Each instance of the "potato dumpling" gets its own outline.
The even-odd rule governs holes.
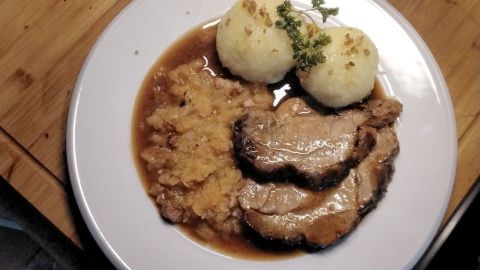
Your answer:
[[[248,81],[255,82],[274,83],[280,81],[289,70],[294,67],[296,62],[293,58],[293,53],[288,36],[286,32],[275,27],[275,22],[278,18],[276,11],[276,7],[281,4],[283,0],[238,0],[222,18],[218,26],[216,41],[217,51],[221,62],[232,73],[243,78]]]
[[[371,40],[365,33],[358,29],[346,27],[334,27],[324,29],[324,32],[332,38],[332,42],[323,48],[323,53],[326,57],[326,62],[318,64],[307,71],[298,70],[297,75],[303,88],[318,101],[327,106],[335,108],[343,107],[362,100],[370,94],[374,86],[375,79],[377,72],[379,58],[377,49]]]

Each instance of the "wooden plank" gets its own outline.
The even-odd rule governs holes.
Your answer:
[[[447,39],[454,32],[458,31],[458,25],[465,15],[473,9],[477,1],[467,0],[445,0],[441,1],[437,0],[388,0],[392,5],[406,17],[406,18],[415,28],[427,42],[430,45],[438,46],[442,44],[434,38],[439,36],[443,39]]]
[[[475,6],[475,7],[472,8],[472,13],[477,15],[475,15],[473,16],[475,21],[476,21],[476,23],[480,24],[480,1],[477,0],[476,2],[477,2]]]
[[[458,64],[458,63],[466,54],[476,51],[476,43],[480,34],[480,25],[474,21],[473,16],[474,14],[463,12],[460,13],[455,15],[454,19],[445,18],[445,20],[441,23],[433,28],[431,33],[427,35],[427,41],[438,62],[440,63],[443,73],[447,74],[451,73]]]
[[[475,119],[480,113],[480,63],[475,65],[465,65],[461,67],[460,72],[455,73],[452,77],[458,77],[458,81],[449,78],[449,83],[453,89],[462,93],[457,95],[453,101],[455,112],[455,116],[457,124],[457,130],[458,138],[461,139],[465,134]],[[480,61],[480,53],[465,55],[465,62],[476,61]],[[476,70],[475,74],[468,76],[470,72],[466,70],[464,72],[463,80],[461,79],[463,69]]]
[[[420,34],[432,51],[446,79],[454,107],[457,125],[458,147],[458,156],[455,186],[452,192],[452,196],[443,223],[451,216],[474,182],[480,174],[480,149],[480,126],[479,122],[480,104],[480,1],[460,0],[449,0],[445,1],[431,0],[420,1],[416,0],[392,0],[389,2],[404,15]]]
[[[61,231],[81,247],[81,243],[76,233],[67,198],[63,184],[44,168],[27,152],[10,137],[7,133],[0,129],[0,174],[21,194]]]
[[[421,2],[422,1],[415,1],[395,0],[388,0],[389,3],[394,7],[406,18],[410,18],[417,7]]]
[[[0,94],[0,121],[1,127],[9,127],[15,132],[15,136],[11,136],[2,129],[0,133],[0,174],[9,181],[11,185],[44,214],[49,220],[78,245],[82,245],[75,230],[66,194],[60,180],[64,181],[67,172],[64,158],[65,128],[67,114],[70,97],[76,78],[85,58],[94,42],[101,32],[113,18],[129,1],[117,1],[101,16],[90,19],[95,22],[89,26],[79,38],[70,42],[71,46],[62,53],[53,51],[54,57],[45,63],[46,70],[36,82],[29,82],[33,75],[15,70],[13,75],[6,78],[3,67],[11,65],[3,60],[4,52],[0,48],[1,61],[0,86],[2,90]],[[46,5],[36,9],[36,13],[51,12],[50,6]],[[33,140],[33,142],[22,145],[14,141],[18,138],[22,138],[26,141]],[[43,106],[36,106],[40,93],[44,102]],[[39,66],[44,59],[28,60]],[[1,48],[10,47],[7,41],[0,43]],[[7,4],[16,1],[3,1],[0,10]],[[21,34],[19,40],[12,43],[28,39]],[[41,121],[45,115],[52,119],[48,121]],[[14,32],[19,31],[18,26],[23,24],[16,22],[17,28]],[[37,114],[37,118],[31,119],[30,115]],[[17,63],[18,59],[11,59],[12,63]],[[36,126],[31,124],[36,121],[40,121]],[[41,164],[50,164],[48,169]],[[0,17],[0,25],[3,25],[2,17]],[[87,10],[96,9],[94,5]],[[30,51],[38,46],[31,46]],[[10,29],[8,26],[1,29]],[[36,4],[41,2],[30,2]]]
[[[451,198],[443,223],[450,217],[473,185],[480,174],[480,116],[477,116],[468,130],[459,142],[458,149],[458,160],[456,174],[456,179],[461,179],[461,181],[457,180],[455,183]]]
[[[72,4],[65,5],[60,1],[55,1],[55,5],[51,7],[42,1],[26,1],[41,13],[48,11],[48,13],[32,23],[26,21],[14,23],[10,20],[4,21],[0,16],[0,26],[10,32],[15,32],[14,28],[19,31],[18,25],[29,24],[31,31],[25,31],[14,41],[0,43],[2,55],[0,63],[0,125],[51,172],[62,181],[65,179],[66,169],[64,160],[65,128],[69,103],[72,89],[84,60],[94,42],[104,28],[112,19],[129,1],[125,0],[121,1],[108,0],[102,1],[88,0],[90,1],[67,1]],[[3,1],[0,10],[4,10],[3,6],[11,1]]]
[[[0,3],[0,25],[2,25],[2,38],[0,40],[0,56],[5,55],[8,48],[10,48],[15,42],[29,31],[36,31],[30,26],[34,25],[37,20],[42,17],[47,16],[48,13],[58,1],[51,0],[43,1],[34,5],[30,5],[26,0],[21,0],[17,1],[4,1]],[[37,8],[40,4],[43,8]],[[9,27],[3,27],[7,25]]]

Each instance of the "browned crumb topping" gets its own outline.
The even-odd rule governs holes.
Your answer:
[[[353,44],[354,42],[353,37],[352,39],[350,35],[348,32],[345,36],[345,40],[346,39],[344,43],[344,45],[348,46]]]
[[[350,49],[350,53],[353,54],[358,54],[358,50],[357,50],[356,46],[352,46]]]
[[[355,63],[353,61],[349,61],[346,65],[345,63],[345,69],[347,69],[347,70],[355,66]]]
[[[275,49],[274,49],[270,52],[274,53],[275,52],[279,52],[279,50]]]
[[[251,35],[253,32],[247,25],[246,27],[245,25],[244,30],[247,35]]]
[[[266,32],[266,28],[263,29],[263,34],[267,33]]]
[[[355,42],[357,46],[360,46],[363,42],[364,38],[363,34],[362,36],[359,36],[356,40],[356,42]]]
[[[347,33],[345,36],[344,46],[348,46],[352,45],[351,47],[344,52],[341,53],[341,55],[346,55],[350,56],[359,53],[358,48],[360,46],[361,46],[364,40],[364,36],[362,35],[354,39],[350,34],[351,33]],[[362,50],[367,57],[370,52],[367,49]]]
[[[228,17],[225,23],[226,26],[229,26],[231,19],[229,18]]]
[[[247,10],[250,14],[254,14],[256,10],[257,5],[255,1],[253,0],[243,0],[242,5],[242,7],[247,9]]]
[[[258,9],[258,13],[264,20],[264,22],[267,27],[271,27],[273,24],[273,22],[270,17],[268,12],[267,11],[265,4],[263,4],[261,8]],[[257,19],[258,17],[254,15],[254,18]],[[250,10],[249,11],[251,14]],[[265,34],[265,29],[264,32]]]
[[[268,27],[272,27],[273,23],[273,22],[270,17],[268,13],[266,13],[265,20],[265,25]]]
[[[357,48],[356,46],[352,46],[352,47],[349,48],[351,49],[348,49],[344,52],[341,53],[342,57],[344,55],[350,56],[356,54],[358,54],[359,53]]]
[[[261,8],[259,10],[259,14],[261,17],[265,17],[267,14],[268,16],[268,14],[266,10],[265,4],[263,4]]]

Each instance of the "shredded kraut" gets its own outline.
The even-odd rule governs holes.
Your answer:
[[[245,183],[240,170],[236,167],[232,147],[232,125],[243,113],[245,108],[253,106],[264,109],[272,109],[273,96],[262,84],[246,84],[213,76],[203,68],[203,61],[198,60],[180,66],[165,75],[172,83],[169,89],[161,89],[167,91],[172,102],[155,110],[146,120],[147,124],[152,127],[154,131],[150,139],[151,145],[142,151],[141,156],[148,164],[149,169],[156,172],[157,182],[150,187],[149,193],[155,197],[163,216],[174,222],[197,223],[200,236],[207,238],[214,232],[230,233],[239,230],[240,211],[237,198],[238,192]]]

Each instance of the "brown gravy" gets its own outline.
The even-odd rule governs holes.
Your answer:
[[[216,25],[202,26],[194,28],[169,47],[155,63],[145,78],[137,98],[133,117],[132,134],[133,154],[140,177],[146,191],[156,180],[154,173],[148,171],[147,167],[140,156],[140,151],[149,145],[148,137],[152,130],[145,122],[146,118],[151,115],[155,108],[164,106],[170,103],[168,95],[158,89],[164,89],[169,87],[169,82],[161,79],[158,73],[167,72],[174,69],[178,66],[199,58],[203,58],[205,63],[203,68],[213,75],[229,78],[235,78],[229,71],[222,67],[217,55],[215,45]],[[185,234],[204,246],[211,247],[228,256],[258,260],[284,259],[305,254],[304,250],[287,246],[281,243],[263,240],[247,229],[243,235],[230,237],[227,241],[220,237],[207,242],[196,235],[193,225],[187,225],[181,224],[180,226]],[[275,95],[274,107],[282,101],[290,97],[306,95],[294,73],[290,72],[283,80],[275,84],[269,85],[269,89],[273,91]],[[385,94],[377,80],[370,99],[384,98]]]

